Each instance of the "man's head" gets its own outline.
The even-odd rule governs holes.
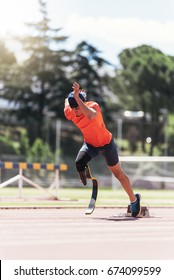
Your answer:
[[[78,105],[74,97],[74,92],[71,92],[68,96],[68,101],[71,108],[77,108],[78,106]],[[86,93],[84,92],[80,92],[79,95],[80,99],[84,102],[86,101]]]

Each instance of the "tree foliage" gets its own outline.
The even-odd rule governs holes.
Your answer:
[[[93,46],[85,41],[81,41],[77,46],[72,56],[72,62],[71,66],[72,68],[72,72],[71,79],[80,83],[81,87],[86,90],[88,99],[97,101],[103,109],[105,113],[106,118],[110,118],[110,115],[107,109],[107,97],[105,93],[107,87],[109,82],[109,76],[104,70],[107,65],[111,64],[100,56],[100,52]]]
[[[174,66],[173,62],[169,56],[167,56],[157,49],[147,45],[143,45],[132,49],[125,49],[119,56],[122,67],[116,73],[116,77],[113,81],[113,85],[118,92],[119,97],[125,109],[134,111],[138,111],[140,110],[144,112],[144,117],[142,120],[143,129],[142,130],[142,135],[143,151],[145,148],[144,143],[147,136],[146,129],[145,130],[147,121],[146,117],[150,114],[151,120],[154,124],[151,131],[152,139],[151,150],[150,154],[153,154],[153,147],[157,144],[160,139],[160,134],[164,124],[159,122],[162,113],[164,108],[167,110],[173,110],[171,105],[174,97],[173,93],[171,89],[174,81]]]
[[[63,110],[64,106],[64,100],[72,89],[72,82],[78,81],[81,87],[87,91],[87,98],[98,102],[101,106],[105,117],[113,124],[111,112],[120,110],[143,111],[145,116],[141,119],[141,132],[142,148],[145,152],[145,138],[150,135],[152,139],[150,154],[153,154],[154,147],[163,141],[164,133],[164,126],[166,123],[167,112],[173,114],[174,110],[173,104],[174,98],[173,90],[174,86],[174,57],[165,55],[159,50],[148,45],[144,45],[133,48],[129,48],[122,51],[119,56],[121,67],[115,70],[115,76],[111,77],[106,67],[112,66],[109,62],[102,58],[101,53],[97,48],[86,41],[79,42],[73,51],[68,51],[62,47],[69,37],[62,35],[62,28],[52,28],[50,22],[47,11],[47,1],[39,0],[41,17],[39,21],[26,24],[31,31],[31,35],[16,38],[16,40],[22,44],[24,50],[28,56],[26,60],[22,64],[18,64],[14,54],[7,49],[4,43],[0,41],[0,91],[1,97],[9,101],[14,106],[9,108],[10,115],[13,115],[18,118],[18,123],[27,129],[30,142],[25,144],[25,135],[23,135],[24,145],[20,149],[26,149],[25,145],[32,145],[36,138],[45,140],[46,131],[49,130],[48,125],[48,118],[54,121],[58,118],[64,118]],[[118,103],[113,105],[113,101],[111,96],[110,91],[117,97]],[[55,136],[50,138],[55,140]],[[51,146],[55,148],[55,143]],[[148,124],[150,119],[151,126]]]
[[[9,75],[5,80],[4,93],[4,98],[14,102],[15,106],[13,112],[27,129],[29,134],[31,144],[37,136],[43,140],[45,136],[45,119],[50,116],[54,118],[64,118],[63,110],[64,106],[64,100],[72,89],[72,83],[76,80],[96,98],[104,108],[103,88],[105,76],[102,80],[99,71],[107,62],[98,55],[98,50],[86,42],[80,43],[75,50],[70,52],[59,47],[67,40],[67,36],[60,35],[62,29],[50,27],[50,21],[47,12],[47,6],[46,2],[40,0],[40,10],[42,17],[40,21],[33,23],[27,23],[27,26],[32,29],[31,35],[16,38],[23,46],[24,50],[28,53],[28,57],[23,64],[11,69]]]
[[[16,63],[16,59],[14,54],[8,50],[3,41],[0,41],[0,63],[1,67],[3,65],[11,65],[15,63]]]

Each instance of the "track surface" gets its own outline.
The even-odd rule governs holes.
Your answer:
[[[94,212],[90,216],[85,215],[85,209],[81,208],[77,209],[62,208],[58,209],[49,208],[47,209],[0,209],[0,259],[15,260],[37,259],[40,260],[98,260],[149,259],[158,259],[167,260],[174,259],[174,208],[151,208],[150,213],[151,217],[138,219],[122,217],[121,215],[126,213],[126,208],[96,208]]]

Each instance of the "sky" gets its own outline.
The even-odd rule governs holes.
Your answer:
[[[147,44],[162,51],[165,54],[174,56],[174,0],[86,0],[47,0],[48,16],[50,20],[50,26],[56,28],[63,28],[58,35],[64,35],[69,37],[64,45],[65,49],[70,50],[74,49],[77,44],[84,40],[91,44],[99,50],[102,57],[114,64],[118,64],[118,54],[126,48],[133,48],[143,44]],[[24,22],[37,22],[41,17],[39,10],[38,0],[0,0],[0,38],[8,38],[12,35],[25,34],[31,30],[26,28]],[[18,45],[8,42],[8,47],[16,52],[18,58],[22,57],[21,52]]]

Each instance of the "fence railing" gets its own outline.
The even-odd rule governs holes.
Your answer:
[[[19,194],[20,199],[22,196],[23,182],[25,182],[41,191],[48,196],[50,196],[55,199],[59,198],[58,197],[58,190],[60,186],[60,179],[59,175],[60,171],[65,171],[69,168],[66,164],[62,164],[42,163],[37,163],[17,162],[0,162],[0,168],[2,173],[4,169],[16,169],[20,170],[18,172],[19,174],[5,181],[0,183],[0,188],[2,188],[12,184],[17,181],[18,182]],[[41,186],[37,183],[23,175],[23,170],[27,170],[25,169],[39,170],[44,169],[50,171],[54,171],[54,179],[50,186],[49,185],[47,189]],[[51,190],[55,187],[56,193],[53,194]]]

